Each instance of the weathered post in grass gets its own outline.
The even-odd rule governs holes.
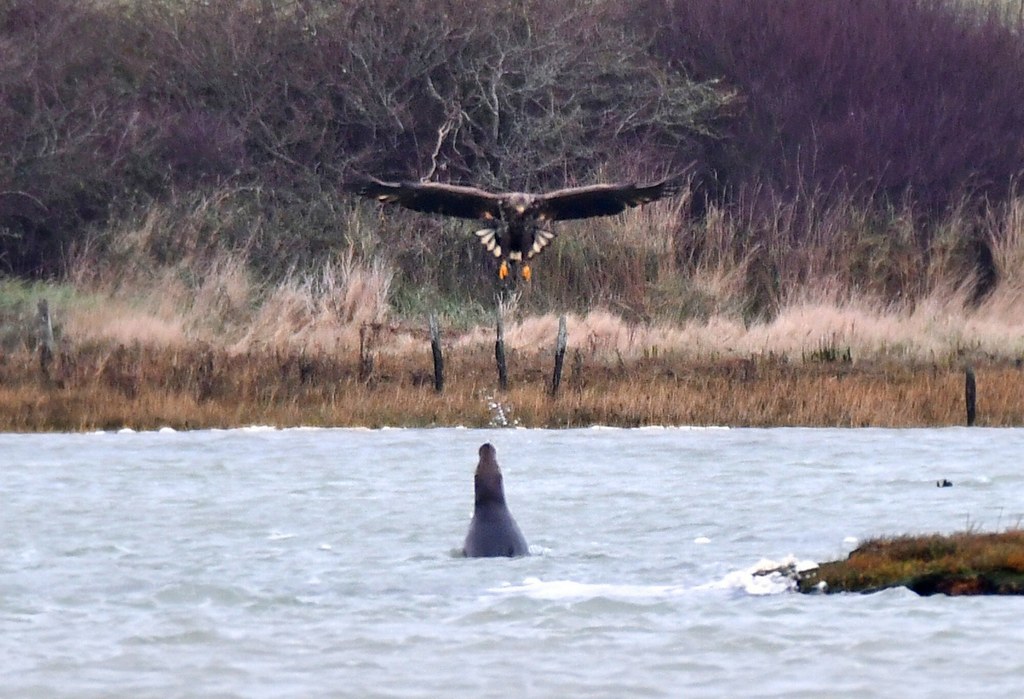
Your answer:
[[[972,367],[968,366],[965,370],[965,393],[966,415],[966,422],[967,426],[974,426],[976,417],[976,384],[975,375]]]
[[[552,398],[556,396],[560,385],[564,359],[567,345],[567,327],[565,315],[561,315],[559,319],[559,324],[556,343],[554,369],[552,378],[551,393]]]
[[[39,337],[39,353],[40,369],[44,378],[49,378],[49,371],[53,356],[53,352],[55,344],[51,317],[49,311],[47,299],[40,299],[38,303]]]
[[[365,323],[360,327],[360,356],[359,377],[360,381],[365,382],[369,380],[373,372],[374,366],[374,360],[371,349],[372,340],[371,335],[371,329],[369,325]]]
[[[499,379],[499,388],[506,391],[508,387],[508,380],[505,351],[504,342],[504,330],[502,314],[499,307],[496,317],[496,331],[495,354]]]
[[[437,393],[443,392],[444,382],[444,366],[441,345],[439,325],[435,314],[432,313],[429,318],[429,325],[431,340],[431,347],[433,359],[434,377],[434,388]]]

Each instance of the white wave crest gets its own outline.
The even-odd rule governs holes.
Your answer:
[[[569,580],[559,580],[545,581],[535,577],[526,578],[518,585],[508,584],[489,589],[488,592],[506,595],[519,595],[542,600],[583,600],[601,598],[624,600],[653,600],[670,598],[689,593],[719,590],[736,591],[755,596],[780,594],[796,590],[798,574],[817,567],[817,563],[798,559],[791,555],[780,560],[762,559],[750,567],[728,573],[720,579],[695,586],[600,583],[586,583]]]

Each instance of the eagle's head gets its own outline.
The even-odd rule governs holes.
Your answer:
[[[508,212],[515,217],[524,217],[529,216],[536,203],[536,196],[526,193],[513,193],[508,196],[506,201]]]

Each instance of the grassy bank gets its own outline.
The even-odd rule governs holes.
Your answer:
[[[874,539],[865,543],[852,552],[846,560],[826,563],[802,576],[798,586],[802,592],[871,592],[892,587],[906,587],[922,595],[940,594],[957,595],[990,594],[1024,594],[1024,530],[1011,530],[1003,533],[965,532],[947,535],[906,536]]]
[[[552,354],[512,350],[509,359],[510,388],[499,392],[492,347],[472,346],[448,351],[444,393],[435,393],[429,349],[424,339],[420,352],[372,354],[372,369],[354,352],[308,354],[278,351],[233,353],[205,346],[166,348],[92,346],[60,351],[43,373],[36,353],[21,351],[0,355],[0,430],[12,431],[228,427],[253,424],[345,426],[427,426],[438,425],[558,427],[604,425],[869,426],[902,427],[964,424],[964,373],[958,366],[895,361],[835,362],[812,358],[795,362],[780,357],[696,359],[674,355],[606,361],[570,351],[559,396],[549,396]],[[979,425],[1024,426],[1024,372],[1017,363],[994,360],[976,367],[979,396]]]
[[[79,257],[62,285],[0,281],[0,429],[17,430],[231,426],[258,423],[285,425],[490,425],[554,426],[675,424],[891,426],[955,425],[964,423],[964,367],[976,368],[980,425],[1024,425],[1024,296],[1018,268],[1024,235],[1014,212],[1009,245],[995,248],[999,279],[982,300],[938,271],[929,272],[917,295],[886,303],[831,265],[834,282],[799,271],[829,266],[791,260],[773,312],[750,317],[750,258],[716,253],[717,262],[680,271],[664,253],[672,238],[660,235],[672,211],[662,209],[626,217],[612,231],[587,229],[558,241],[538,264],[536,284],[496,296],[504,321],[511,387],[500,394],[493,360],[495,279],[479,260],[449,271],[452,285],[474,273],[488,278],[474,292],[478,301],[446,297],[428,283],[419,288],[380,257],[369,263],[354,249],[332,256],[315,272],[291,274],[275,283],[255,275],[243,254],[193,254],[155,266],[148,251],[163,236],[155,222],[118,233],[122,255],[101,259]],[[569,340],[561,395],[548,396],[558,316],[544,308],[565,308]],[[439,316],[447,371],[445,393],[434,393],[426,312]],[[39,367],[37,302],[48,300],[55,331],[54,358],[45,376]],[[574,312],[564,289],[595,285],[582,304],[591,309]],[[742,226],[720,220],[702,223],[700,230],[740,236]],[[411,303],[407,295],[414,286],[425,296]],[[907,260],[907,281],[918,264]]]
[[[1016,425],[1011,402],[995,409],[986,371],[1005,371],[1024,358],[1024,199],[1018,190],[1024,93],[1018,22],[1003,10],[952,0],[887,0],[854,8],[814,0],[646,3],[641,12],[608,2],[447,5],[358,2],[338,4],[171,2],[152,5],[17,0],[0,9],[0,37],[12,47],[0,116],[0,249],[0,350],[11,366],[35,362],[35,303],[45,296],[54,314],[61,391],[84,391],[92,375],[74,378],[78,365],[99,373],[124,352],[154,377],[138,382],[174,394],[175,362],[207,352],[224,383],[279,382],[281,356],[331,365],[323,380],[335,391],[366,340],[377,361],[376,385],[399,387],[424,369],[426,317],[439,316],[451,362],[447,404],[407,409],[369,396],[367,423],[479,422],[473,410],[495,383],[488,363],[495,306],[504,314],[510,350],[525,368],[513,371],[513,392],[536,390],[536,398],[514,396],[521,419],[536,424],[706,421],[746,424],[953,424],[953,407],[895,417],[880,399],[871,414],[849,395],[833,402],[802,392],[755,410],[740,378],[721,388],[700,377],[683,382],[715,407],[685,408],[659,377],[728,374],[734,364],[788,383],[801,371],[811,383],[791,390],[829,392],[813,382],[819,376],[887,376],[899,400],[900,371],[920,372],[921,383],[977,365],[982,419]],[[498,288],[492,257],[476,242],[471,224],[353,201],[337,186],[354,171],[528,190],[686,172],[690,186],[678,197],[610,218],[568,222],[534,265],[533,283],[514,290]],[[544,395],[557,316],[569,318],[570,364],[583,366],[576,412],[555,412]],[[203,424],[269,418],[271,401],[247,399],[246,415],[173,418]],[[628,405],[640,379],[666,406]],[[333,413],[307,421],[346,424],[358,418]],[[336,398],[296,397],[299,406]],[[192,388],[207,403],[218,400],[204,388]]]

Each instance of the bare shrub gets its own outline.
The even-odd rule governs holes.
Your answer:
[[[712,82],[700,84],[652,59],[630,27],[614,20],[615,3],[536,0],[518,4],[421,1],[353,3],[349,19],[352,27],[340,62],[352,77],[348,106],[362,113],[361,123],[380,125],[374,137],[399,147],[389,149],[391,159],[372,163],[379,169],[412,171],[453,179],[471,178],[484,184],[526,188],[566,180],[566,174],[580,176],[611,160],[622,163],[621,153],[646,149],[649,156],[662,149],[669,163],[710,133],[718,112],[731,96]],[[405,143],[393,143],[400,133]]]
[[[541,259],[516,311],[547,314],[605,309],[631,327],[718,322],[744,330],[767,325],[816,289],[846,303],[911,312],[931,299],[960,300],[982,313],[996,313],[1020,288],[1021,206],[1011,186],[1024,161],[1024,58],[1019,25],[989,4],[948,0],[885,0],[850,3],[815,0],[652,0],[631,5],[602,0],[491,2],[360,0],[345,3],[169,0],[153,3],[9,0],[0,6],[0,266],[23,276],[65,276],[98,293],[125,300],[133,289],[155,316],[198,338],[226,333],[234,342],[252,313],[269,323],[274,296],[289,324],[280,337],[313,337],[312,328],[349,328],[390,315],[416,317],[431,309],[462,319],[489,316],[498,287],[489,259],[465,224],[348,203],[334,189],[350,169],[530,189],[601,179],[647,178],[699,158],[692,194],[620,217],[568,226]],[[276,336],[265,326],[251,338]]]
[[[730,95],[712,82],[698,83],[651,57],[627,25],[606,21],[614,2],[532,0],[513,6],[501,3],[363,1],[342,3],[185,2],[135,3],[78,2],[71,0],[11,0],[0,7],[0,225],[8,232],[0,240],[0,262],[19,273],[52,274],[60,270],[62,253],[89,227],[142,203],[195,190],[241,185],[279,190],[278,202],[315,200],[350,167],[524,186],[584,176],[610,160],[640,171],[684,161],[711,128]]]

